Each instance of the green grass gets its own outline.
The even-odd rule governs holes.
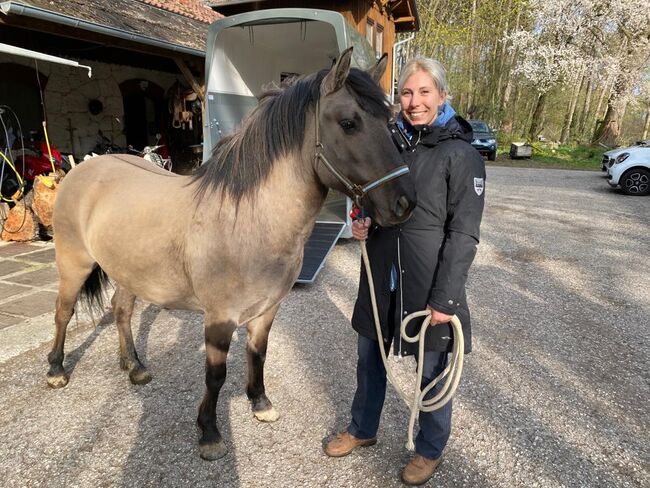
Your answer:
[[[555,144],[541,143],[533,143],[533,155],[531,159],[525,159],[509,160],[509,154],[510,144],[504,144],[499,148],[497,161],[489,164],[522,167],[547,168],[573,169],[582,170],[600,170],[602,155],[607,149],[597,146],[560,146]]]

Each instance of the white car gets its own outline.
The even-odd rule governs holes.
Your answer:
[[[650,141],[643,141],[634,146],[612,150],[604,153],[602,163],[603,170],[607,172],[608,183],[613,187],[620,186],[624,193],[630,195],[646,195],[650,194]]]

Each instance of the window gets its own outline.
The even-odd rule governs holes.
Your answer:
[[[375,45],[375,51],[377,58],[380,58],[383,54],[383,27],[379,25],[376,26]]]
[[[368,18],[366,26],[366,39],[371,48],[373,48],[376,57],[378,58],[383,55],[383,33],[384,29],[382,25],[377,24],[371,19]]]
[[[374,23],[371,19],[367,19],[366,32],[366,39],[370,45],[370,46],[374,46]]]

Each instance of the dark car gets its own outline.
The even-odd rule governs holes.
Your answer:
[[[491,130],[486,122],[479,120],[468,120],[473,130],[473,137],[472,146],[479,151],[482,155],[487,156],[489,161],[495,161],[497,152],[496,134]]]

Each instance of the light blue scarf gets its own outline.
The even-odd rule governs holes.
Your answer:
[[[445,103],[441,106],[439,110],[436,118],[431,125],[435,126],[445,126],[456,114],[456,112],[450,104],[446,100]]]
[[[456,112],[450,104],[446,101],[439,109],[436,117],[431,125],[435,127],[438,126],[445,126],[456,114]],[[396,122],[397,124],[407,137],[411,140],[414,134],[414,130],[411,124],[406,120],[401,111],[397,117]]]

